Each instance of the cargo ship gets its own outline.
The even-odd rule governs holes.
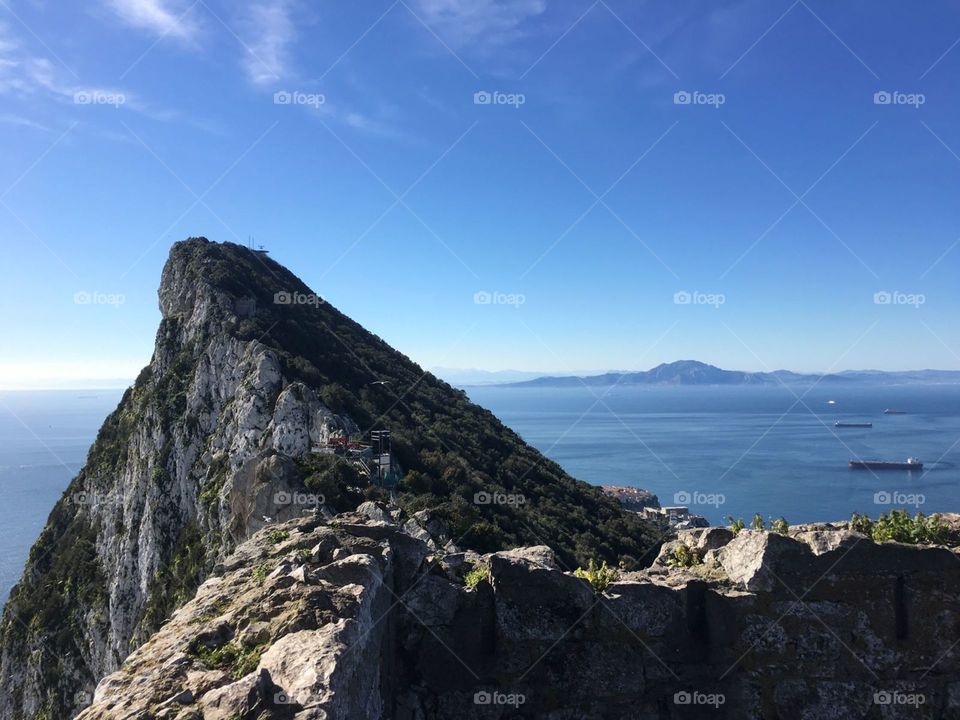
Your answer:
[[[887,470],[905,470],[918,471],[923,469],[923,464],[919,459],[911,457],[904,462],[869,460],[853,460],[849,461],[849,468],[854,469]]]
[[[904,415],[908,413],[906,411],[891,409],[888,408],[883,411],[883,414],[888,415]]]
[[[870,423],[844,422],[838,421],[834,423],[834,427],[839,428],[872,428],[874,424]]]

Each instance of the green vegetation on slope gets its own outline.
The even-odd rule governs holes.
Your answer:
[[[327,304],[274,304],[275,293],[311,293],[302,282],[273,261],[239,246],[196,240],[176,244],[165,272],[179,274],[186,292],[225,292],[256,310],[242,313],[229,332],[241,339],[261,342],[275,352],[287,377],[311,385],[333,411],[350,416],[365,432],[376,428],[392,430],[394,454],[407,473],[399,489],[399,501],[409,513],[427,509],[447,522],[454,543],[483,551],[540,543],[553,546],[561,563],[570,569],[594,557],[632,567],[653,557],[660,543],[659,531],[593,487],[575,480],[520,439],[489,412],[471,403],[465,393],[443,383]],[[183,317],[165,316],[158,330],[158,352],[172,353],[162,374],[147,367],[101,427],[84,468],[55,507],[4,610],[0,634],[9,674],[20,673],[25,662],[37,668],[44,686],[38,717],[65,717],[77,706],[75,691],[96,681],[89,674],[89,634],[106,638],[108,588],[96,543],[111,535],[124,547],[133,529],[124,527],[121,513],[95,513],[91,505],[131,500],[119,485],[125,467],[143,468],[159,498],[168,498],[171,504],[151,509],[161,557],[132,644],[140,642],[196,591],[217,549],[205,546],[202,531],[176,507],[170,470],[175,464],[173,437],[178,429],[194,431],[199,419],[185,415],[188,388],[205,349],[203,341],[180,348],[175,344]],[[304,490],[322,495],[338,510],[353,509],[362,499],[382,497],[381,491],[362,487],[355,469],[310,455],[298,463]],[[208,507],[216,501],[227,469],[215,463],[205,487],[199,488],[199,504]],[[152,448],[150,457],[128,458],[133,436],[142,430]],[[216,309],[214,298],[173,298],[171,304],[191,309],[199,299]],[[19,706],[20,686],[9,684],[10,707]],[[511,496],[511,503],[475,502],[478,493],[487,498]],[[99,527],[106,517],[115,527]]]
[[[577,481],[525,443],[488,411],[470,402],[466,394],[439,380],[326,303],[278,304],[273,301],[277,293],[311,294],[311,290],[280,264],[240,246],[195,239],[175,245],[170,262],[185,263],[187,287],[208,283],[254,305],[257,310],[238,322],[235,332],[244,339],[258,340],[276,351],[287,375],[314,387],[332,411],[348,415],[365,431],[379,427],[392,431],[394,452],[408,473],[400,487],[400,503],[410,512],[430,508],[446,521],[456,543],[485,552],[524,544],[548,544],[556,549],[560,562],[571,568],[597,557],[630,567],[649,562],[661,539],[657,530],[591,485]],[[333,500],[342,492],[344,503],[351,500],[344,478],[325,488],[323,474],[313,476],[313,486]],[[522,497],[522,502],[481,504],[474,501],[477,494]]]
[[[175,545],[172,559],[169,564],[157,572],[150,584],[148,591],[148,602],[141,622],[144,627],[150,630],[160,627],[169,617],[173,611],[192,598],[201,580],[206,556],[199,531],[195,522],[191,522],[182,529]]]

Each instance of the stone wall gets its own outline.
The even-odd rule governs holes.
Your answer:
[[[627,574],[598,595],[587,582],[557,567],[549,547],[527,548],[480,557],[470,553],[444,553],[424,532],[414,539],[397,511],[367,504],[356,514],[292,521],[247,541],[175,618],[98,688],[95,705],[80,716],[82,720],[132,718],[259,720],[267,718],[395,718],[399,720],[445,720],[449,718],[545,718],[556,720],[627,718],[953,718],[960,710],[960,558],[950,549],[875,543],[840,526],[792,528],[790,537],[761,531],[693,530],[680,540],[707,552],[704,564],[684,569],[656,565],[648,571]],[[201,644],[253,643],[259,654],[238,680],[227,669],[203,667],[196,650]],[[489,576],[470,590],[462,583],[466,570],[488,566]]]

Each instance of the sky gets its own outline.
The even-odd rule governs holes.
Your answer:
[[[681,358],[742,370],[960,369],[960,202],[960,6],[947,1],[698,0],[366,0],[359,2],[172,0],[0,0],[0,281],[6,298],[0,306],[0,388],[126,381],[150,360],[159,314],[155,291],[171,243],[190,236],[263,245],[323,297],[425,367],[566,371],[646,368]]]

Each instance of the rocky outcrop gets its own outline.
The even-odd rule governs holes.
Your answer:
[[[459,571],[465,571],[466,547],[486,552],[546,540],[568,564],[596,556],[638,567],[647,563],[661,543],[660,531],[592,486],[575,480],[458,390],[437,379],[327,303],[288,270],[265,255],[237,245],[195,238],[173,245],[158,291],[162,316],[153,357],[101,429],[83,468],[53,511],[6,606],[0,626],[0,720],[63,720],[89,703],[94,687],[193,597],[199,584],[242,542],[264,528],[305,516],[355,508],[362,499],[383,500],[388,497],[362,462],[344,464],[309,449],[336,436],[358,436],[376,429],[389,430],[392,450],[387,482],[405,480],[398,500],[411,510],[402,522],[430,549],[460,556]],[[374,504],[364,509],[364,526],[392,527],[395,517]],[[229,697],[245,693],[251,705],[267,685],[260,675],[247,686],[230,688]]]
[[[383,538],[382,524],[359,516],[340,516],[332,526],[318,517],[278,524],[260,532],[239,548],[153,638],[130,656],[121,670],[100,682],[90,707],[79,715],[83,720],[133,718],[213,719],[317,717],[359,720],[384,715],[384,658],[390,656],[388,614],[407,573],[418,572],[427,553],[426,545],[406,537],[390,543]],[[397,573],[397,561],[404,563],[404,571]]]
[[[600,594],[569,570],[592,557],[642,568],[658,550],[662,536],[599,490],[573,480],[492,417],[320,300],[284,268],[242,247],[215,245],[201,239],[175,245],[159,293],[163,315],[153,359],[100,431],[85,466],[55,508],[4,611],[0,649],[0,720],[120,719],[181,720],[536,718],[668,718],[723,714],[731,717],[798,718],[949,717],[960,716],[957,640],[960,566],[952,549],[875,543],[839,524],[791,528],[787,535],[713,528],[680,532],[649,571],[625,573]],[[324,458],[306,452],[336,434],[356,434],[358,425],[391,429],[394,450],[409,470],[395,506],[374,486],[359,492],[357,474],[312,471]],[[290,290],[308,304],[277,303]],[[308,487],[330,495],[300,503]]]
[[[111,671],[175,609],[192,595],[197,582],[239,542],[264,525],[264,517],[280,520],[303,515],[305,506],[288,501],[298,489],[296,462],[315,444],[358,429],[351,419],[331,412],[311,388],[284,375],[277,353],[256,339],[243,340],[235,333],[246,311],[235,295],[189,274],[190,257],[175,253],[165,268],[160,291],[161,322],[153,358],[101,431],[85,466],[55,510],[5,611],[0,676],[0,719],[59,718],[84,703],[96,680]],[[67,563],[51,571],[51,554],[63,554],[69,546],[89,547],[88,564]]]
[[[560,568],[551,549],[541,546],[470,557],[470,566],[488,568],[487,578],[469,590],[456,570],[463,562],[410,535],[398,510],[367,504],[354,514],[295,520],[263,530],[241,546],[155,636],[97,688],[94,702],[77,720],[225,718],[231,720],[377,718],[436,720],[507,717],[600,719],[714,717],[827,719],[901,717],[950,718],[960,715],[960,654],[954,651],[960,607],[960,564],[955,550],[874,543],[841,529],[796,530],[793,537],[752,530],[729,536],[697,531],[681,540],[710,544],[726,537],[715,564],[627,573],[598,595],[587,582]]]

